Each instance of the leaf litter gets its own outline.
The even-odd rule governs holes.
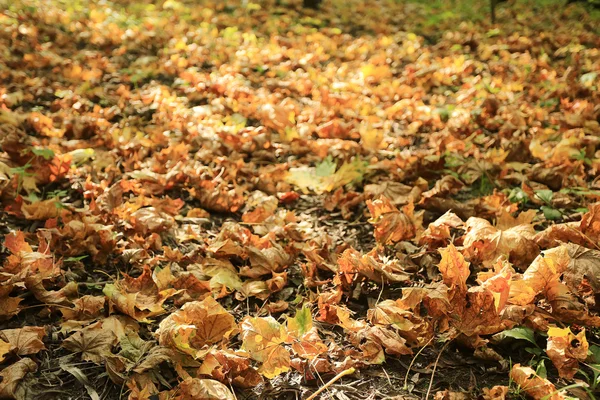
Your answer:
[[[526,395],[536,399],[592,398],[600,382],[599,312],[600,184],[599,36],[594,12],[578,4],[556,7],[520,2],[498,10],[499,24],[489,25],[484,4],[325,1],[320,10],[302,9],[299,1],[235,2],[72,2],[19,0],[1,3],[0,26],[0,180],[2,252],[0,258],[0,398],[187,399],[294,398],[372,398],[501,399]]]

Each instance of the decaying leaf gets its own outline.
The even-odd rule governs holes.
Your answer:
[[[67,349],[76,353],[81,353],[82,360],[90,361],[100,365],[106,356],[111,355],[111,351],[117,340],[116,334],[96,324],[82,329],[74,333],[69,337],[64,340],[62,346]]]
[[[556,387],[548,380],[537,375],[535,371],[532,368],[515,364],[512,368],[510,374],[511,379],[526,393],[534,399],[539,400],[545,399],[546,400],[562,400],[565,398],[556,389]]]
[[[501,256],[506,256],[513,264],[525,269],[540,251],[534,240],[535,232],[531,224],[521,224],[505,230],[501,230],[493,226],[486,220],[475,217],[470,217],[466,223],[466,228],[467,232],[464,239],[464,246],[472,256],[481,259],[484,264],[489,265],[494,262]]]
[[[572,379],[575,374],[578,370],[579,362],[583,361],[587,358],[589,346],[586,338],[584,329],[576,335],[568,328],[561,328],[553,327],[548,330],[548,339],[546,352],[558,371],[560,376],[567,379]]]
[[[0,399],[18,399],[16,400],[26,399],[25,394],[25,390],[19,385],[27,373],[32,372],[36,372],[38,368],[37,364],[30,358],[23,358],[0,371]]]
[[[375,237],[378,242],[385,244],[395,243],[403,240],[412,239],[417,233],[417,227],[414,212],[414,207],[410,204],[404,207],[402,211],[398,210],[385,196],[381,196],[375,200],[368,200],[367,205],[371,214],[370,222],[375,226]]]
[[[173,313],[163,320],[160,324],[156,334],[161,345],[168,346],[185,353],[195,356],[201,354],[205,347],[228,340],[236,331],[236,325],[233,316],[210,296],[203,300],[186,303],[180,310]]]
[[[252,359],[262,363],[258,371],[264,376],[269,379],[287,371],[290,369],[291,363],[289,351],[285,348],[285,344],[289,341],[285,326],[281,325],[273,317],[265,317],[245,318],[241,324],[241,337],[243,341],[242,348],[249,353]]]
[[[165,289],[160,289],[153,279],[151,269],[146,265],[140,277],[134,278],[126,274],[123,280],[118,281],[114,284],[110,284],[105,286],[103,291],[111,303],[120,311],[139,321],[146,321],[150,317],[160,315],[165,312],[162,306],[165,300],[174,295],[177,291],[173,288]]]
[[[46,349],[42,340],[46,335],[46,330],[42,327],[29,326],[17,329],[8,329],[0,331],[0,340],[1,340],[10,344],[10,350],[19,356],[26,355],[35,354],[42,350]]]

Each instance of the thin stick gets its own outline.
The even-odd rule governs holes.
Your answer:
[[[435,374],[439,360],[445,349],[448,345],[450,342],[449,340],[442,348],[436,359],[432,373],[429,384],[425,399],[426,400],[428,399],[431,391]]]
[[[410,370],[411,370],[414,363],[423,350],[431,343],[434,338],[434,336],[432,336],[428,342],[421,348],[413,358],[407,370],[404,381],[404,390],[407,390],[408,386],[408,382]]]
[[[314,393],[305,400],[312,400],[314,399],[321,393],[338,380],[344,376],[352,374],[355,372],[355,368],[351,367],[341,372],[320,388]]]

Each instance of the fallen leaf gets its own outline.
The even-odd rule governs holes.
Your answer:
[[[574,375],[578,372],[579,367],[579,363],[587,359],[589,346],[585,334],[585,329],[583,329],[576,335],[571,332],[570,328],[563,328],[551,327],[548,331],[548,339],[546,353],[557,369],[561,378],[572,379]]]
[[[249,353],[252,359],[262,363],[259,372],[265,377],[270,379],[289,370],[291,365],[290,355],[284,344],[289,340],[285,327],[277,322],[274,318],[270,317],[261,318],[257,317],[252,318],[248,317],[242,321],[241,328],[242,348]]]
[[[215,380],[208,379],[188,378],[179,384],[172,392],[171,398],[175,400],[195,400],[199,399],[212,400],[237,400],[231,392],[225,385]]]
[[[490,265],[495,262],[501,256],[505,256],[514,264],[523,269],[527,267],[540,251],[534,240],[536,232],[531,224],[521,224],[510,228],[506,230],[501,230],[493,226],[486,220],[476,217],[472,217],[467,220],[466,225],[467,232],[464,238],[464,245],[471,256],[480,259],[486,265]]]
[[[526,393],[534,399],[539,400],[563,400],[564,396],[557,392],[556,387],[548,380],[537,375],[533,369],[529,367],[522,366],[519,364],[515,364],[512,368],[510,374],[511,379]]]
[[[42,340],[46,335],[46,331],[44,327],[30,326],[16,329],[8,329],[0,331],[0,340],[7,342],[11,345],[11,351],[20,356],[33,354],[37,354],[40,350],[45,350],[46,348]]]
[[[156,334],[161,345],[170,347],[195,357],[201,354],[204,347],[226,341],[236,332],[236,325],[233,316],[210,296],[203,300],[186,303],[181,309],[171,314],[161,322]]]
[[[62,347],[76,353],[81,353],[83,360],[93,362],[97,364],[101,364],[106,356],[111,355],[111,350],[118,340],[113,332],[102,329],[102,326],[94,325],[81,329],[63,341]]]
[[[21,381],[22,381],[27,373],[32,372],[36,372],[38,368],[37,364],[32,360],[28,358],[23,358],[0,371],[0,399],[18,399],[16,400],[26,399],[24,388],[20,386]]]

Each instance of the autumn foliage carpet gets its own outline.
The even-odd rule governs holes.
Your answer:
[[[549,1],[517,1],[498,9],[498,24],[490,26],[486,2],[325,1],[320,11],[301,9],[301,1],[123,1],[0,0],[0,399],[291,399],[317,396],[334,399],[413,399],[594,398],[600,372],[600,90],[600,45],[597,18],[582,6]]]

